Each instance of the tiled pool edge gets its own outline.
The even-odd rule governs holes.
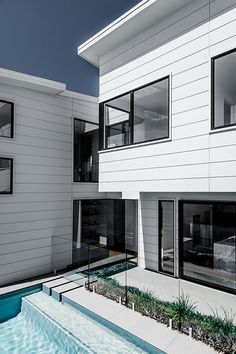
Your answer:
[[[138,347],[145,351],[149,348],[149,353],[154,353],[158,351],[161,354],[167,354],[167,353],[148,342],[139,337],[132,333],[124,329],[110,321],[81,305],[72,300],[62,296],[62,303],[66,305],[68,305],[74,309],[79,311],[88,316],[97,322],[104,326],[108,328],[116,334],[117,334],[128,341],[133,343]]]

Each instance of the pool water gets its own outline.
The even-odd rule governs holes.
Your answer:
[[[136,264],[131,262],[126,261],[124,262],[118,263],[110,265],[104,266],[90,270],[90,275],[93,276],[104,277],[108,277],[116,274],[122,272],[123,272],[134,268],[138,266]],[[86,271],[82,272],[87,275],[88,273],[87,269]]]
[[[0,323],[4,322],[9,319],[14,317],[20,312],[22,299],[24,296],[29,295],[33,293],[38,292],[42,290],[42,288],[41,284],[37,284],[37,285],[30,286],[25,288],[14,291],[6,294],[0,295]]]
[[[82,311],[76,310],[67,305],[58,302],[42,292],[39,292],[23,298],[21,312],[14,318],[0,324],[0,354],[35,354],[39,353],[44,354],[68,354],[87,353],[108,354],[106,353],[119,354],[146,353],[161,354],[161,351],[138,338],[130,334],[127,338],[127,332],[119,328],[118,334],[110,328],[89,315],[86,309]]]

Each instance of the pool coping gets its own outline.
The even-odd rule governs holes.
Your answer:
[[[178,353],[185,354],[212,354],[216,353],[212,348],[204,344],[174,330],[169,329],[165,325],[158,323],[154,320],[144,316],[137,312],[95,293],[91,293],[83,288],[79,288],[68,292],[62,296],[62,302],[65,304],[69,300],[75,309],[78,305],[90,311],[96,315],[108,321],[114,325],[119,327],[124,330],[150,344],[161,351],[168,354],[174,354]]]

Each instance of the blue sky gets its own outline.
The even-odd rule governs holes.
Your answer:
[[[77,47],[87,39],[125,12],[133,6],[140,2],[140,0],[0,0],[0,41],[1,45],[0,58],[0,67],[67,83],[67,89],[93,95],[98,95],[98,70],[77,55]]]

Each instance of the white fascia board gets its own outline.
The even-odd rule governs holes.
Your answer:
[[[115,48],[121,45],[135,36],[144,31],[165,18],[193,1],[193,0],[144,0],[99,32],[78,47],[78,55],[79,55],[94,65],[99,67],[100,61],[100,57]]]
[[[28,89],[34,90],[40,92],[51,94],[58,94],[66,90],[66,85],[63,83],[58,82],[38,77],[9,70],[1,68],[0,69],[0,83],[3,84],[17,86]]]
[[[61,93],[58,95],[65,97],[81,100],[94,103],[98,103],[98,97],[93,96],[81,93],[68,90],[66,90]]]

